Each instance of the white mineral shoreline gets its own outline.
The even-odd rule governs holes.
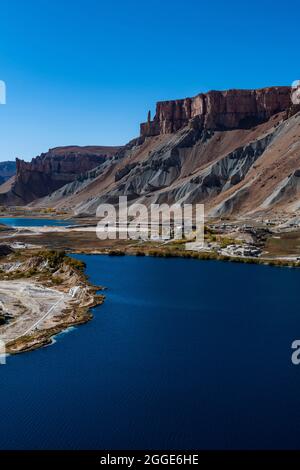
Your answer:
[[[1,314],[9,315],[10,319],[7,324],[0,326],[0,339],[6,343],[19,339],[20,337],[28,335],[35,331],[53,327],[57,324],[55,317],[72,304],[72,297],[68,294],[55,289],[45,287],[32,281],[11,280],[9,281],[0,281],[0,300]]]

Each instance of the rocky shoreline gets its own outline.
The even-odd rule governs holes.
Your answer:
[[[84,264],[68,256],[64,252],[25,250],[23,254],[13,251],[1,259],[0,268],[0,287],[3,291],[0,306],[2,315],[5,320],[0,327],[0,339],[5,343],[6,353],[13,354],[30,351],[51,344],[53,337],[71,326],[83,324],[91,320],[93,316],[90,309],[103,303],[105,297],[97,292],[103,288],[90,284],[84,271]]]
[[[295,230],[286,231],[276,227],[269,228],[257,225],[250,226],[237,223],[212,224],[205,226],[205,247],[195,251],[185,250],[185,240],[171,240],[167,242],[140,240],[108,240],[100,241],[96,236],[94,227],[91,220],[87,220],[75,227],[28,227],[16,229],[2,226],[0,253],[0,338],[5,344],[7,354],[16,354],[29,351],[51,344],[54,336],[72,326],[83,324],[94,318],[90,309],[103,303],[105,297],[97,292],[102,288],[91,285],[85,273],[85,264],[73,258],[72,254],[91,254],[114,256],[130,255],[134,256],[173,257],[206,260],[296,268],[300,267],[298,252],[300,233]],[[247,256],[247,247],[256,248],[257,256]],[[282,252],[283,247],[288,252]]]
[[[5,344],[7,354],[16,354],[32,351],[41,347],[51,344],[53,337],[70,327],[86,323],[93,318],[91,308],[102,304],[105,297],[97,292],[103,288],[91,285],[85,273],[85,264],[73,258],[71,254],[93,254],[113,256],[121,256],[125,255],[163,257],[167,258],[176,257],[204,260],[209,260],[296,268],[300,266],[300,262],[287,259],[278,259],[262,257],[229,256],[212,251],[186,251],[183,241],[166,244],[157,243],[142,243],[133,242],[120,245],[107,246],[100,249],[81,249],[77,246],[69,250],[69,254],[59,250],[35,249],[14,250],[8,245],[1,245],[0,256],[0,315],[1,319],[0,330],[0,338]]]

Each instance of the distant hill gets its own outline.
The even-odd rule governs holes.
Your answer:
[[[7,161],[3,162],[0,162],[0,184],[2,184],[13,176],[16,172],[16,162],[14,161]]]

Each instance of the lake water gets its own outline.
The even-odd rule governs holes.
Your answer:
[[[300,448],[299,432],[300,418],[300,368],[291,364],[291,342],[300,336],[299,290],[300,270],[295,270],[208,261],[132,257],[80,256],[87,264],[87,271],[92,282],[108,286],[106,303],[94,310],[94,321],[58,336],[55,344],[37,351],[8,358],[7,366],[0,366],[1,386],[0,448],[21,449],[118,449],[265,448]]]
[[[39,219],[29,218],[1,218],[0,216],[0,223],[13,227],[31,227],[54,226],[63,226],[72,225],[73,221],[71,220],[53,219],[43,218]]]

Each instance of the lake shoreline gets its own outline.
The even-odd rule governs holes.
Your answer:
[[[205,241],[208,246],[216,244],[207,250],[203,249],[198,251],[185,250],[185,240],[164,242],[141,240],[120,240],[116,239],[100,240],[96,235],[96,228],[91,219],[72,220],[72,224],[68,225],[69,220],[58,219],[59,225],[36,225],[35,221],[40,217],[32,217],[32,224],[16,228],[9,227],[7,233],[2,227],[1,234],[2,242],[10,244],[12,240],[25,248],[29,246],[43,247],[50,250],[63,250],[70,254],[74,253],[81,254],[97,254],[120,255],[124,254],[141,256],[172,257],[192,258],[202,260],[212,260],[251,264],[266,265],[284,267],[300,267],[300,261],[298,255],[297,245],[300,241],[300,232],[297,239],[297,231],[293,240],[287,240],[287,246],[293,243],[290,253],[282,251],[282,247],[287,236],[285,232],[278,233],[268,231],[268,236],[265,235],[266,230],[260,229],[265,239],[255,242],[260,248],[261,255],[257,256],[251,256],[227,253],[223,250],[217,249],[225,243],[233,245],[244,242],[238,241],[239,234],[235,233],[237,240],[233,238],[234,233],[230,235],[220,233],[208,226],[205,227]],[[257,227],[255,231],[259,234]],[[43,221],[48,219],[39,219]],[[64,225],[59,222],[63,221]]]
[[[141,257],[145,256],[161,258],[174,258],[191,259],[203,261],[216,261],[246,264],[251,264],[275,267],[296,268],[300,268],[300,261],[293,261],[277,259],[263,258],[256,258],[220,255],[210,252],[196,252],[188,251],[176,252],[159,250],[141,251],[143,250],[135,251],[117,250],[116,249],[103,251],[99,250],[93,250],[89,251],[85,250],[77,250],[69,253],[72,254],[114,256],[134,256]]]
[[[15,245],[24,243],[21,253],[20,248],[13,249],[11,257],[18,259],[29,257],[35,258],[43,249],[46,254],[53,243],[53,237],[61,237],[54,249],[48,252],[58,253],[64,251],[70,257],[74,255],[105,255],[113,257],[125,256],[192,259],[206,261],[219,261],[233,263],[295,268],[300,267],[300,261],[285,259],[268,258],[263,256],[257,257],[248,257],[224,255],[213,250],[207,251],[192,251],[184,249],[184,240],[169,243],[151,242],[136,240],[107,240],[102,244],[95,236],[95,226],[79,227],[48,226],[41,227],[32,225],[17,228],[7,227],[7,238],[5,237],[6,229],[2,230],[2,239],[9,247],[10,239],[14,239]],[[98,289],[88,282],[86,271],[81,267],[76,273],[73,286],[80,281],[81,285],[88,291],[89,301],[83,305],[78,301],[75,308],[71,307],[60,312],[58,323],[49,325],[45,328],[33,330],[29,335],[21,335],[7,344],[7,353],[14,354],[31,351],[50,344],[54,336],[72,326],[80,325],[89,322],[93,317],[90,309],[104,302],[104,296],[96,294]],[[36,282],[37,279],[44,288],[51,286],[51,280],[50,271],[44,279],[39,279],[36,266],[32,278],[25,270],[22,275],[16,267],[16,275],[13,273],[0,275],[0,288],[2,279],[16,279]],[[61,279],[60,290],[66,289],[65,280]],[[81,247],[83,237],[84,242],[88,237],[89,246]],[[33,241],[38,241],[39,245],[29,247]],[[74,272],[70,273],[70,266],[66,271],[73,276]],[[95,244],[101,244],[98,249],[94,248]],[[68,314],[64,312],[69,309]],[[57,289],[57,285],[52,286]],[[46,216],[44,220],[48,220]]]
[[[12,253],[1,259],[0,287],[3,291],[1,309],[6,318],[5,312],[9,312],[9,319],[0,326],[0,337],[4,341],[7,353],[12,355],[31,351],[50,344],[54,336],[70,327],[86,323],[93,318],[91,311],[93,307],[100,305],[104,302],[104,296],[98,292],[103,288],[90,284],[82,264],[71,257],[53,252],[31,250],[27,250],[26,254]]]

